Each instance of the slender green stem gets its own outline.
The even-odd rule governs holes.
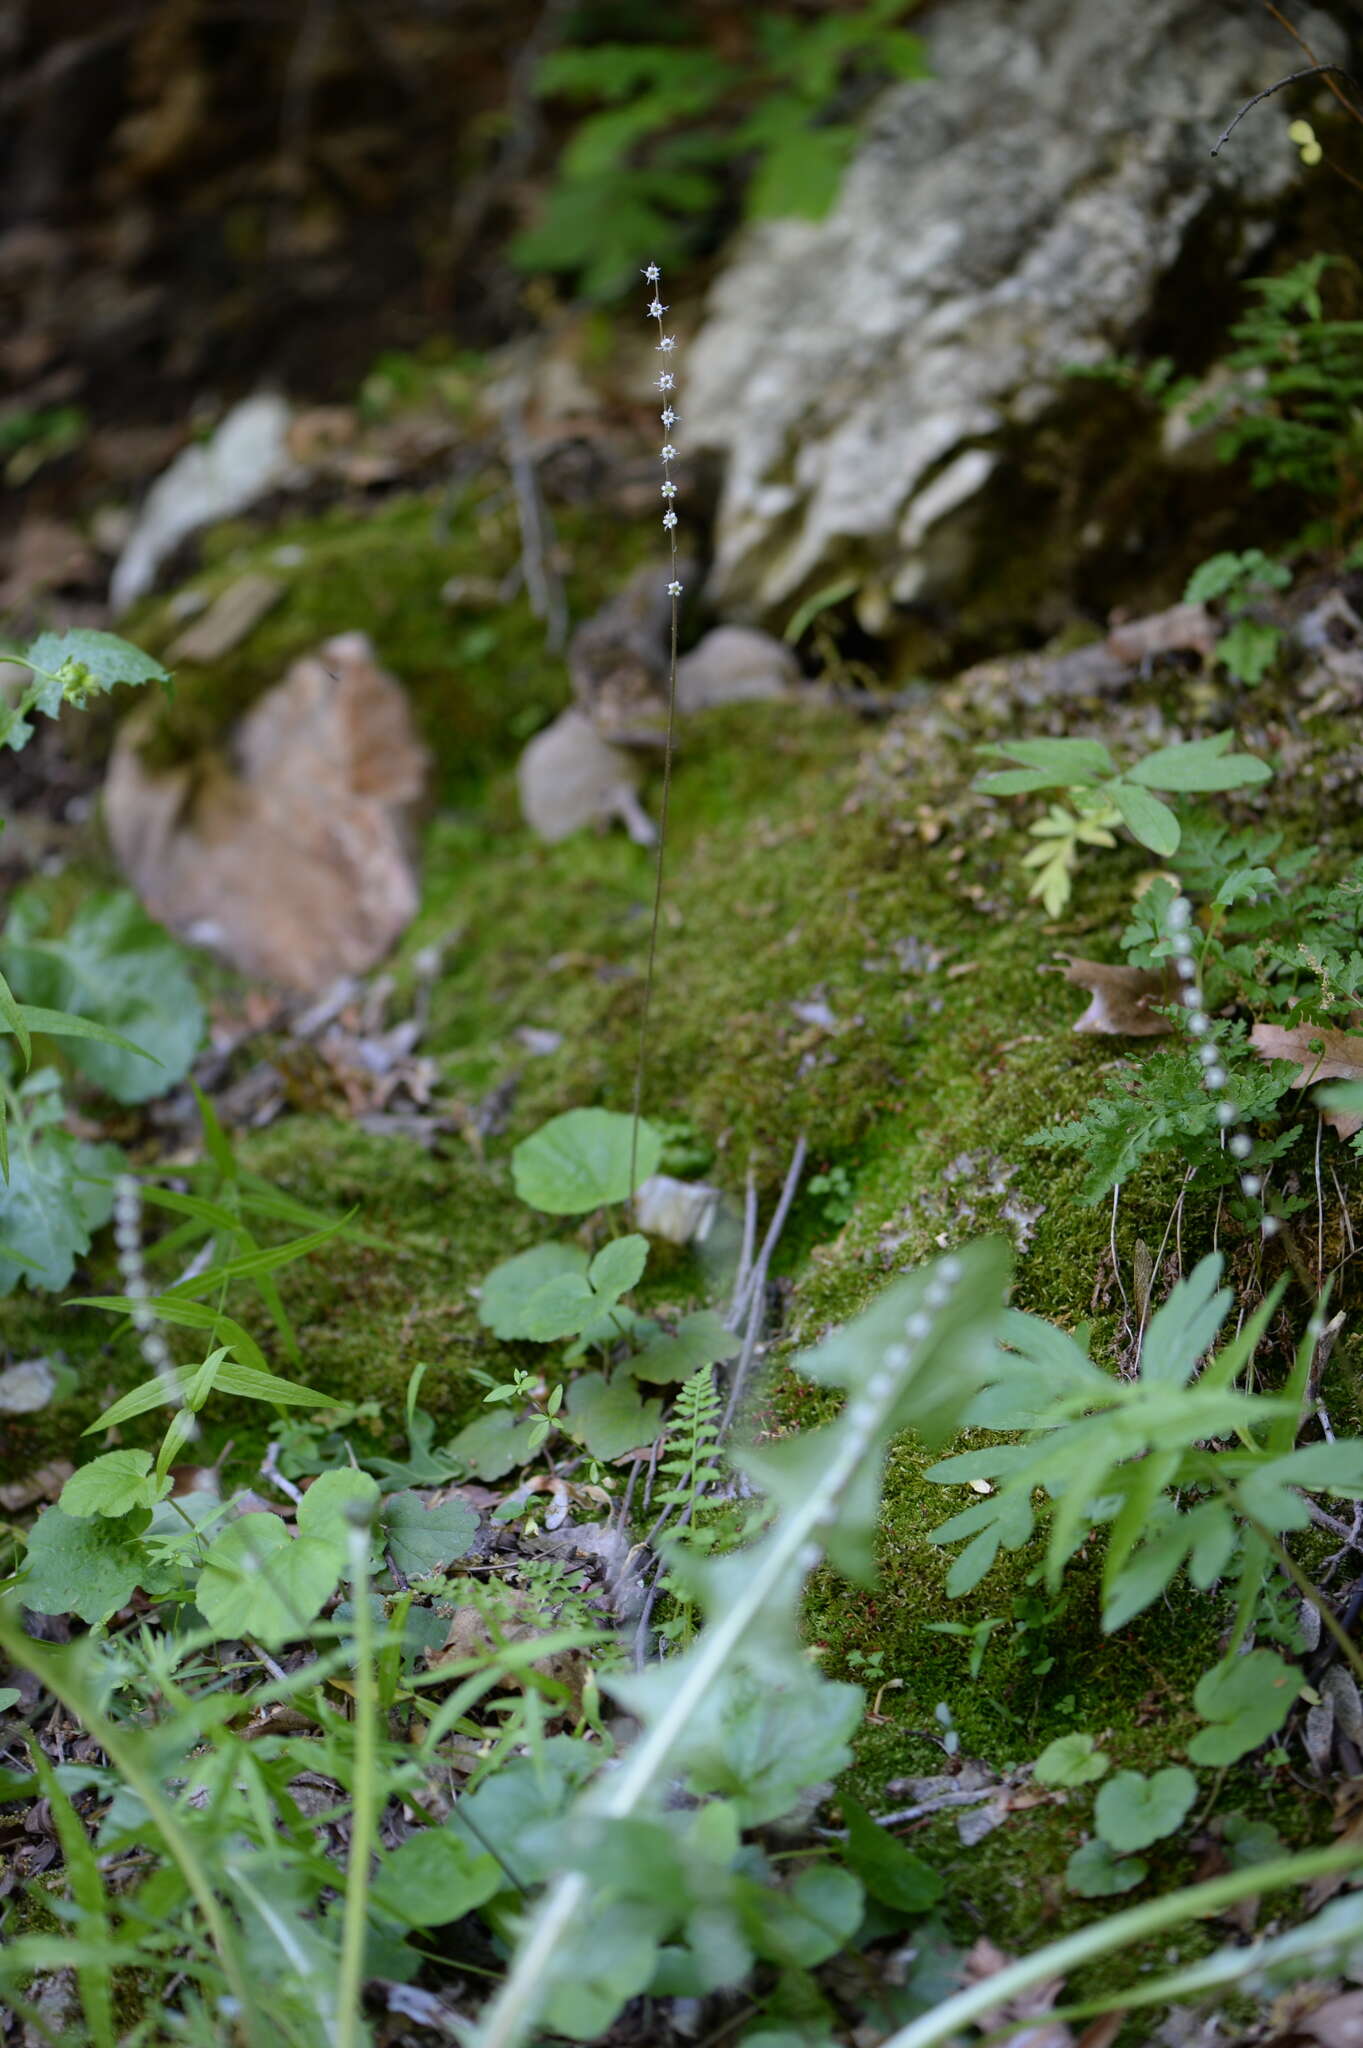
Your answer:
[[[364,2038],[361,2004],[370,1868],[377,1832],[377,1703],[375,1693],[373,1621],[370,1605],[368,1566],[369,1531],[352,1523],[348,1530],[355,1638],[355,1695],[352,1818],[346,1882],[338,2000],[337,2048],[359,2048]]]
[[[1045,1982],[1201,1916],[1217,1912],[1244,1899],[1360,1867],[1363,1855],[1356,1846],[1338,1845],[1235,1872],[1128,1909],[1044,1947],[952,1997],[888,2039],[882,2048],[938,2048],[958,2037],[961,2028]]]
[[[1251,1517],[1245,1516],[1248,1522],[1304,1598],[1314,1609],[1359,1682],[1363,1684],[1363,1656],[1337,1618],[1329,1602],[1302,1571],[1281,1542]]]

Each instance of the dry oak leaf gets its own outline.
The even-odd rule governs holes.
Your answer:
[[[1090,992],[1090,1003],[1071,1028],[1077,1033],[1140,1036],[1168,1035],[1175,1028],[1171,1020],[1155,1013],[1149,1005],[1174,1002],[1176,986],[1171,973],[1096,962],[1060,953],[1065,980]]]
[[[1300,1067],[1292,1085],[1298,1087],[1325,1080],[1363,1081],[1363,1036],[1306,1025],[1289,1028],[1257,1023],[1250,1032],[1250,1043],[1264,1060],[1296,1060]],[[1322,1109],[1323,1120],[1342,1138],[1352,1138],[1363,1126],[1363,1116],[1341,1110]]]

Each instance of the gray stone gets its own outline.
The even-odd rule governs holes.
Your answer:
[[[528,742],[518,763],[517,776],[523,816],[532,830],[546,842],[555,843],[588,825],[622,817],[632,837],[644,845],[653,841],[653,828],[640,809],[636,794],[638,768],[627,753],[603,740],[586,712],[571,707]]]
[[[897,603],[952,602],[982,566],[987,511],[1007,506],[1007,486],[1041,449],[1041,428],[1054,416],[1061,424],[1044,455],[1058,509],[1066,500],[1069,422],[1080,423],[1108,394],[1064,373],[1131,348],[1181,257],[1203,262],[1210,319],[1226,309],[1207,248],[1227,246],[1229,274],[1242,274],[1270,235],[1276,206],[1302,176],[1270,107],[1252,114],[1216,159],[1209,149],[1244,101],[1299,61],[1270,22],[1238,8],[1184,0],[941,0],[913,22],[929,43],[932,77],[892,88],[874,110],[833,212],[823,221],[778,220],[747,228],[712,290],[706,321],[689,354],[684,407],[689,450],[718,450],[726,464],[709,597],[724,612],[753,619],[781,616],[798,593],[850,568]],[[1317,9],[1293,17],[1322,58],[1346,56],[1341,32]],[[1082,540],[1085,513],[1068,512]]]
[[[183,449],[152,487],[112,574],[110,604],[118,614],[153,587],[159,566],[176,547],[207,524],[242,513],[272,490],[295,481],[301,473],[287,447],[290,409],[281,397],[262,394],[244,400],[229,412],[209,441]]]
[[[729,703],[777,699],[787,696],[799,676],[799,664],[788,646],[768,634],[752,628],[728,625],[715,628],[677,663],[677,710],[682,715]]]
[[[663,1174],[655,1174],[641,1183],[634,1194],[633,1215],[636,1227],[647,1235],[678,1245],[703,1242],[709,1234],[722,1200],[721,1190],[708,1184],[688,1182]]]
[[[37,1357],[13,1365],[0,1372],[0,1413],[15,1414],[38,1412],[47,1406],[56,1389],[56,1376],[47,1358]]]

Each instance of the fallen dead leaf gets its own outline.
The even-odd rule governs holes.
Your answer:
[[[1296,1060],[1300,1067],[1292,1085],[1299,1088],[1324,1080],[1363,1080],[1363,1037],[1309,1025],[1289,1028],[1257,1023],[1250,1032],[1250,1043],[1264,1060]],[[1342,1138],[1352,1138],[1363,1126],[1363,1116],[1339,1110],[1321,1110],[1326,1124]]]
[[[1086,960],[1062,953],[1064,979],[1090,993],[1090,1003],[1071,1028],[1079,1034],[1146,1036],[1167,1035],[1174,1029],[1173,1022],[1150,1009],[1151,1003],[1170,1003],[1175,999],[1176,985],[1173,974]]]
[[[0,1508],[12,1513],[42,1502],[52,1502],[58,1498],[67,1479],[71,1477],[74,1467],[70,1460],[57,1459],[24,1477],[0,1486]]]

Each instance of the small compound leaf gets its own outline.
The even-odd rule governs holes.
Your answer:
[[[573,1110],[556,1117],[514,1149],[513,1172],[517,1194],[532,1207],[550,1214],[581,1214],[631,1196],[630,1163],[634,1140],[634,1119],[626,1114],[594,1108]],[[662,1152],[662,1137],[645,1121],[638,1124],[635,1186],[656,1173]]]
[[[1103,1841],[1119,1855],[1142,1849],[1176,1831],[1196,1799],[1197,1785],[1193,1774],[1182,1766],[1170,1766],[1148,1776],[1133,1770],[1120,1771],[1100,1788],[1095,1805],[1095,1824]]]
[[[525,1340],[532,1334],[526,1326],[526,1309],[531,1299],[548,1281],[570,1274],[585,1277],[589,1262],[587,1253],[580,1246],[550,1241],[539,1244],[495,1266],[483,1281],[478,1309],[479,1320],[497,1336],[507,1341]]]
[[[589,1373],[574,1379],[567,1396],[565,1428],[594,1457],[605,1463],[629,1451],[651,1445],[662,1429],[662,1404],[660,1400],[642,1401],[634,1386],[620,1375],[608,1383],[601,1374]]]
[[[1138,1857],[1118,1858],[1103,1840],[1093,1839],[1074,1852],[1068,1859],[1065,1875],[1067,1888],[1081,1897],[1096,1898],[1115,1896],[1128,1891],[1141,1883],[1147,1874],[1148,1865]]]
[[[41,1614],[71,1614],[93,1627],[125,1604],[141,1581],[148,1562],[141,1543],[126,1521],[116,1522],[100,1518],[76,1519],[57,1507],[49,1507],[38,1519],[29,1536],[22,1590],[24,1604]]]
[[[414,1490],[396,1493],[384,1505],[380,1518],[382,1543],[399,1571],[409,1579],[428,1577],[469,1552],[480,1528],[478,1514],[467,1502],[455,1496],[431,1506]]]
[[[1038,1756],[1033,1766],[1033,1775],[1039,1783],[1049,1786],[1071,1788],[1094,1782],[1103,1777],[1110,1767],[1107,1755],[1097,1749],[1094,1738],[1086,1733],[1078,1732],[1053,1740]]]
[[[1193,1694],[1196,1711],[1211,1724],[1192,1739],[1187,1752],[1192,1762],[1205,1765],[1230,1764],[1251,1751],[1283,1726],[1300,1688],[1300,1673],[1271,1650],[1258,1649],[1225,1660],[1201,1677]]]
[[[897,1911],[908,1914],[925,1913],[942,1895],[945,1885],[940,1875],[874,1820],[860,1804],[845,1793],[839,1797],[848,1832],[845,1859],[871,1896]]]

